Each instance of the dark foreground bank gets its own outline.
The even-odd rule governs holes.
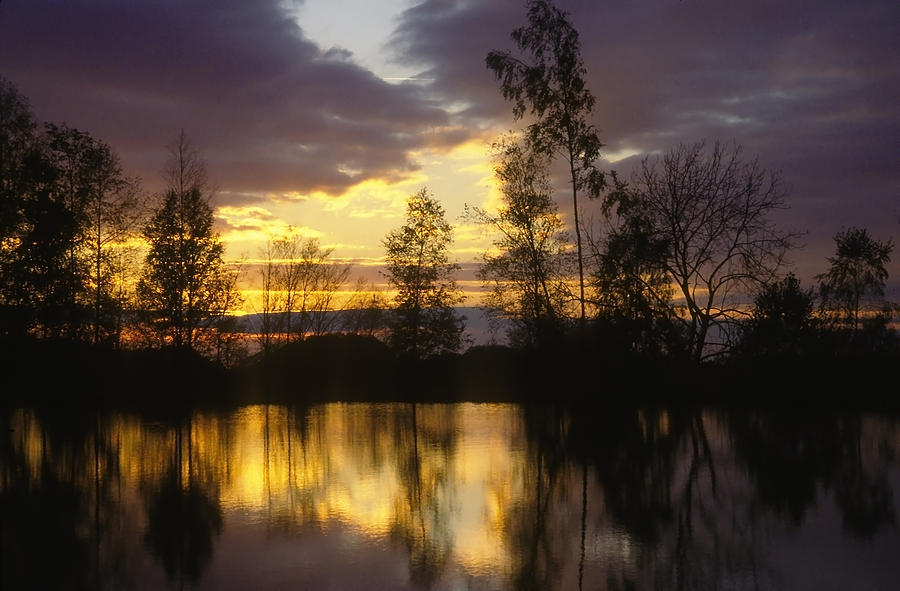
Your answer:
[[[586,348],[560,347],[550,351],[523,351],[501,346],[476,346],[461,354],[443,355],[419,361],[398,358],[378,339],[334,334],[291,344],[268,356],[251,359],[239,367],[226,368],[189,350],[168,349],[133,351],[97,348],[78,343],[31,341],[3,344],[4,376],[3,401],[7,406],[38,404],[83,407],[135,407],[336,401],[535,402],[583,406],[637,405],[646,403],[724,405],[834,406],[876,410],[900,410],[897,382],[900,359],[890,355],[795,357],[740,359],[699,365],[685,360],[607,354]]]

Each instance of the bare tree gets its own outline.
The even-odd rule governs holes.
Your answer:
[[[257,330],[258,339],[264,355],[268,354],[280,342],[283,332],[283,295],[279,287],[279,273],[275,242],[274,238],[269,238],[261,251],[262,257],[262,266],[259,271],[260,285],[261,289],[259,323]]]
[[[337,296],[349,278],[351,266],[332,261],[333,248],[323,248],[317,238],[307,238],[290,231],[273,242],[273,252],[276,260],[274,280],[278,291],[278,299],[284,319],[282,325],[287,339],[298,338],[302,339],[310,335],[320,335],[335,329],[337,325],[337,318],[332,314],[337,308]]]
[[[346,303],[341,328],[346,333],[368,336],[377,336],[384,330],[386,311],[389,307],[389,302],[385,296],[373,283],[361,278],[357,281],[354,293]]]
[[[299,301],[299,326],[295,329],[303,337],[308,335],[317,336],[330,332],[337,326],[336,317],[332,312],[336,309],[336,297],[349,278],[351,267],[348,265],[336,263],[330,260],[333,253],[333,248],[323,248],[315,237],[304,240],[300,249],[299,270],[299,280],[297,294]]]
[[[726,334],[736,318],[748,315],[750,293],[777,277],[785,265],[785,253],[792,247],[796,234],[779,232],[767,216],[774,210],[784,208],[784,198],[779,175],[762,169],[756,159],[745,161],[739,145],[725,146],[718,142],[710,150],[701,142],[690,146],[680,145],[660,158],[645,158],[630,187],[621,183],[609,197],[608,206],[617,213],[623,228],[640,228],[640,239],[654,246],[646,254],[657,259],[637,268],[661,269],[676,287],[684,312],[678,316],[687,333],[689,354],[697,361],[718,353],[709,349],[711,328],[716,327]],[[637,274],[630,278],[647,290],[651,299],[664,302],[668,295],[658,292],[660,282],[647,280],[651,275]]]
[[[334,313],[339,307],[339,294],[348,280],[351,270],[351,265],[338,263],[332,260],[333,248],[322,247],[318,239],[304,237],[289,229],[284,235],[270,238],[262,251],[263,263],[259,273],[261,284],[261,307],[258,337],[264,353],[284,342],[313,335],[320,335],[339,329],[339,318]]]

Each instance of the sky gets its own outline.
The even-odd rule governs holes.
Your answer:
[[[205,158],[215,191],[216,222],[230,257],[254,261],[267,237],[291,228],[334,248],[333,256],[353,262],[361,272],[376,280],[384,234],[403,223],[406,197],[426,186],[443,204],[457,234],[452,257],[464,266],[463,279],[471,280],[474,261],[490,240],[460,218],[465,205],[490,206],[496,198],[488,147],[502,132],[521,128],[483,59],[490,50],[515,48],[508,34],[526,22],[523,0],[7,0],[0,0],[0,72],[27,98],[37,118],[82,129],[111,144],[127,173],[140,177],[145,191],[159,192],[168,147],[182,129]],[[701,140],[733,142],[783,179],[788,209],[772,215],[782,229],[802,233],[802,246],[790,255],[804,284],[826,269],[838,230],[864,226],[876,239],[900,242],[900,7],[896,0],[792,0],[557,0],[580,35],[589,88],[596,98],[593,120],[605,145],[601,166],[627,177],[642,157]],[[571,225],[571,205],[562,176],[557,185],[561,215]],[[890,264],[893,294],[900,275],[900,248]]]

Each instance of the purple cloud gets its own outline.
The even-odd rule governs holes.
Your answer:
[[[0,72],[30,98],[38,118],[64,122],[88,131],[110,143],[121,155],[126,165],[153,186],[165,159],[165,148],[183,127],[206,158],[217,185],[230,191],[322,191],[335,194],[366,178],[401,178],[418,167],[409,152],[434,141],[435,129],[447,129],[445,142],[452,144],[467,136],[464,130],[452,129],[447,112],[414,85],[390,85],[354,63],[344,50],[320,50],[279,6],[279,2],[231,0],[134,2],[129,0],[9,0],[0,5]]]
[[[852,4],[835,1],[808,3],[774,1],[712,2],[708,1],[598,2],[591,0],[558,0],[580,35],[589,88],[597,98],[594,121],[610,154],[626,150],[647,153],[702,139],[736,141],[767,168],[780,170],[790,191],[784,224],[807,233],[807,247],[815,256],[802,253],[795,258],[806,263],[807,276],[824,270],[825,257],[833,253],[832,235],[845,225],[865,226],[881,239],[897,238],[900,227],[900,72],[900,5],[889,0]],[[498,83],[483,62],[488,50],[515,48],[509,32],[526,23],[525,1],[515,0],[485,2],[426,0],[407,10],[392,40],[399,59],[418,64],[433,82],[430,88],[444,100],[467,103],[469,120],[505,120],[512,128],[511,106],[500,98]],[[640,158],[632,158],[615,165],[625,174]]]

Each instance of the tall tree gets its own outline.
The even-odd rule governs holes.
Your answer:
[[[394,301],[395,306],[390,324],[390,344],[402,355],[418,359],[442,352],[458,350],[462,342],[463,320],[453,307],[465,299],[452,277],[460,266],[449,262],[447,251],[452,242],[452,228],[446,220],[443,208],[427,190],[423,189],[407,198],[406,224],[388,233],[383,243],[386,250],[387,268],[386,277],[390,286],[397,291]]]
[[[25,101],[7,81],[0,79],[0,286],[0,302],[20,318],[18,330],[31,330],[43,335],[87,338],[96,342],[116,335],[115,320],[121,316],[112,279],[122,258],[121,247],[138,214],[136,206],[137,181],[124,176],[117,156],[107,144],[78,129],[46,123],[40,134]],[[8,330],[11,325],[7,317],[4,322]]]
[[[507,138],[496,145],[497,159],[495,174],[500,183],[501,204],[495,213],[476,207],[467,208],[467,217],[494,233],[493,250],[484,253],[478,275],[489,290],[485,297],[485,307],[491,317],[511,322],[509,337],[512,342],[527,346],[539,346],[546,343],[562,327],[571,296],[567,280],[570,276],[571,258],[567,252],[567,238],[551,195],[547,157]]]
[[[234,282],[228,280],[223,256],[225,248],[213,227],[213,213],[206,187],[205,167],[199,154],[182,133],[171,148],[167,179],[169,186],[159,205],[142,231],[150,247],[138,287],[139,296],[145,309],[156,313],[157,332],[163,341],[177,347],[193,347],[196,333],[208,321],[226,314],[223,304],[233,309],[239,301],[238,295],[224,292],[234,290]]]
[[[586,191],[589,197],[597,197],[605,187],[605,175],[595,166],[602,146],[596,128],[589,121],[596,100],[585,84],[586,69],[582,60],[578,33],[569,22],[567,13],[557,8],[551,0],[527,0],[528,25],[514,30],[510,35],[524,56],[518,58],[507,51],[490,51],[486,58],[486,66],[493,71],[499,81],[504,98],[513,102],[514,119],[521,119],[528,111],[536,120],[527,127],[527,138],[535,150],[549,155],[560,154],[568,165],[572,193],[580,292],[579,298],[582,326],[586,318],[581,227],[579,219],[578,197],[581,191]]]
[[[72,306],[85,305],[92,309],[90,338],[95,344],[113,335],[118,302],[113,294],[117,260],[116,251],[121,250],[124,242],[134,233],[141,215],[138,200],[138,182],[125,176],[117,156],[107,144],[76,129],[48,124],[46,132],[48,149],[58,173],[63,201],[82,229],[70,251],[69,271],[75,278],[83,266],[87,276],[81,281],[85,286],[85,302],[73,302]]]
[[[27,330],[27,319],[33,315],[26,313],[28,300],[23,283],[23,264],[27,246],[28,223],[26,217],[29,202],[33,196],[32,184],[33,178],[28,161],[33,161],[37,143],[36,122],[27,101],[8,80],[0,76],[0,304],[3,312],[0,318],[0,332],[7,334],[20,334]]]
[[[73,208],[64,185],[60,180],[60,173],[44,136],[40,136],[26,158],[22,188],[16,207],[20,213],[15,234],[5,242],[10,247],[5,257],[5,298],[12,308],[13,322],[17,331],[25,330],[43,337],[76,337],[86,313],[83,300],[85,282],[88,276],[88,266],[83,257],[79,257],[84,217],[83,212]]]
[[[16,246],[17,237],[21,229],[23,212],[23,197],[26,192],[24,185],[26,178],[24,171],[26,164],[26,156],[33,150],[36,139],[36,123],[27,101],[8,80],[0,76],[0,273],[4,268],[4,264]],[[0,274],[0,283],[6,283],[4,277]]]
[[[653,301],[665,301],[669,297],[658,290],[674,283],[686,313],[676,315],[687,333],[689,354],[697,361],[720,351],[708,351],[711,327],[717,327],[725,335],[737,318],[746,315],[746,298],[759,286],[771,282],[785,265],[785,255],[796,236],[777,230],[767,215],[785,206],[779,175],[762,169],[757,160],[745,161],[739,146],[725,146],[717,142],[710,151],[701,142],[690,146],[681,145],[656,159],[645,158],[630,187],[622,184],[609,197],[609,207],[614,210],[624,227],[640,228],[640,239],[654,246],[644,251],[649,258],[646,265],[636,267],[657,269],[665,273],[670,280],[662,283],[646,280],[654,275],[635,273],[629,278],[643,287]]]
[[[859,329],[861,313],[868,303],[883,299],[885,286],[888,276],[887,268],[894,245],[890,240],[883,242],[875,239],[869,234],[867,229],[851,228],[837,233],[834,238],[836,245],[836,256],[827,258],[831,266],[827,272],[818,276],[823,304],[827,311],[832,310],[839,312],[842,321],[854,331]]]

